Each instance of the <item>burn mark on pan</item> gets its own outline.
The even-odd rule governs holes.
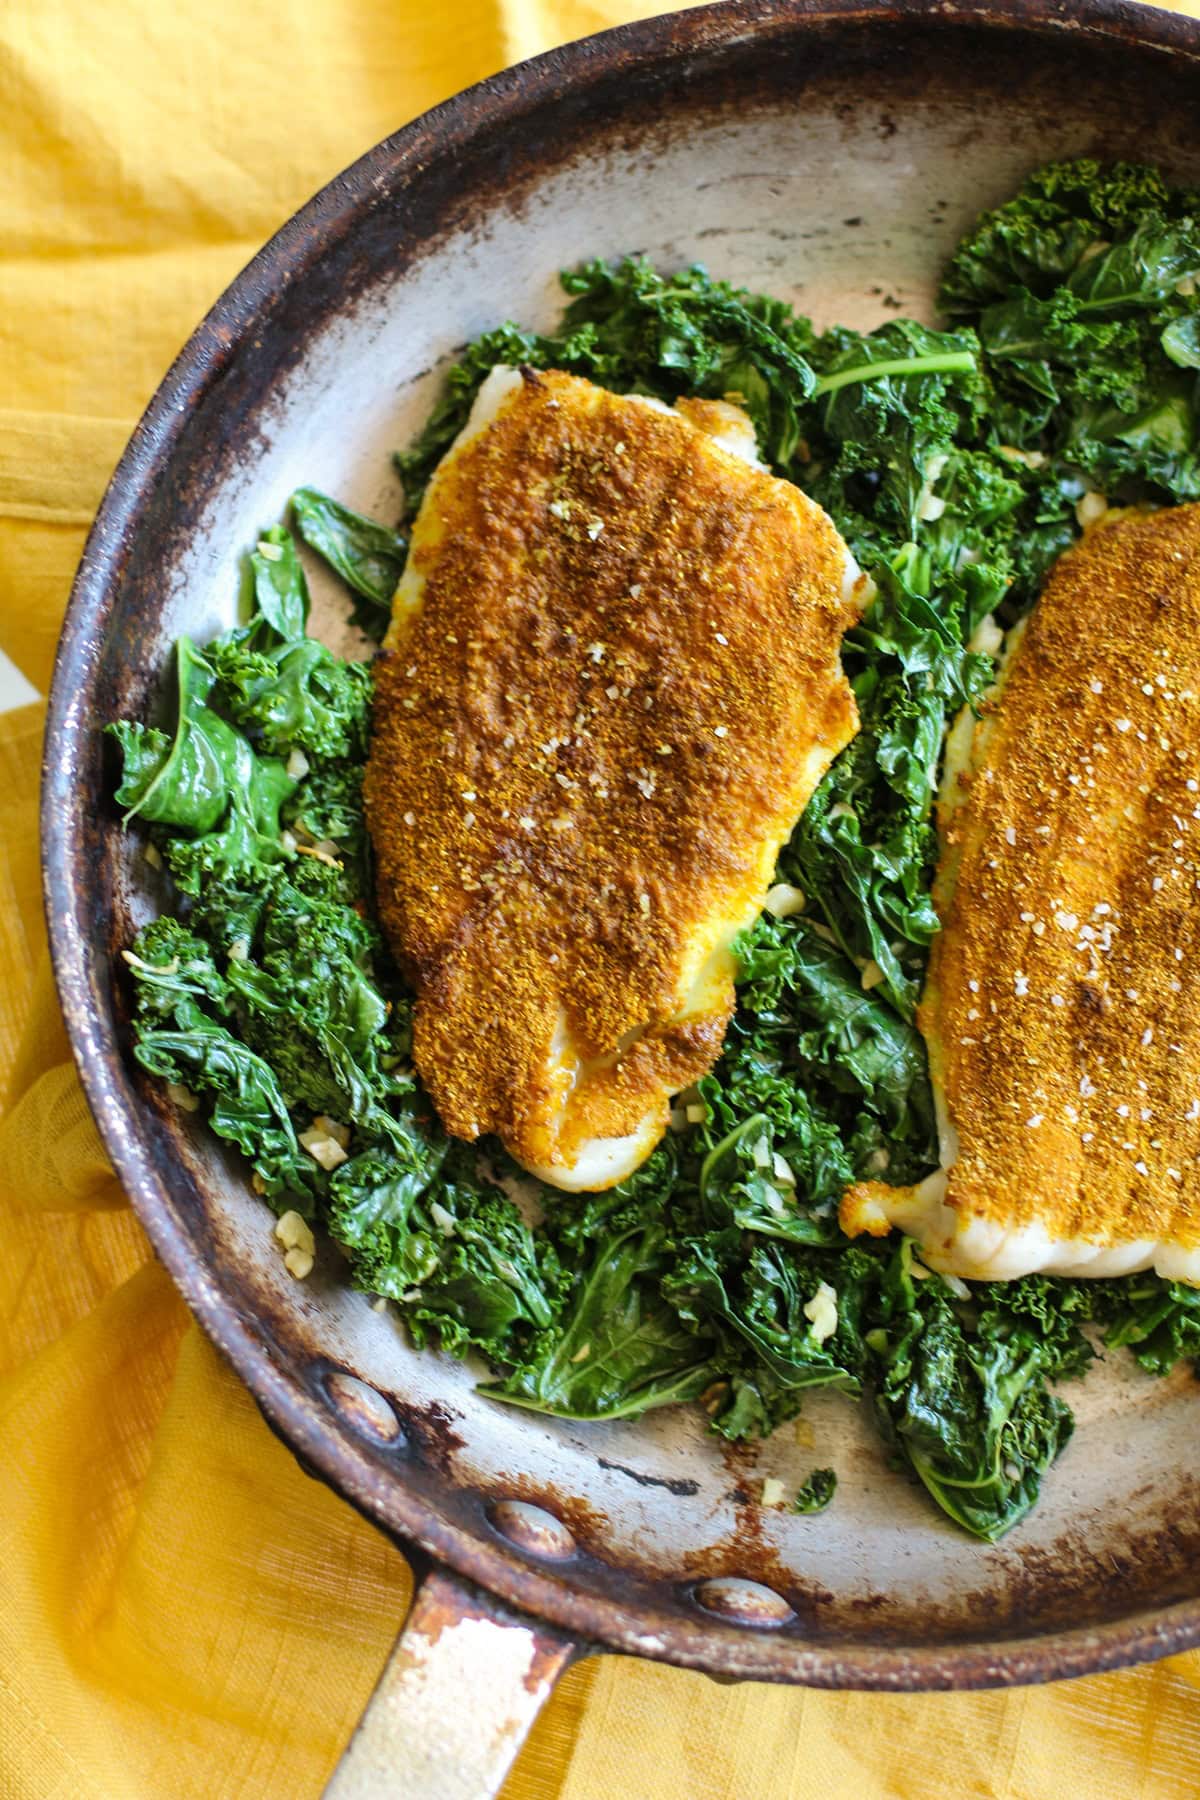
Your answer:
[[[433,1401],[421,1406],[390,1396],[390,1404],[416,1454],[444,1475],[452,1477],[456,1455],[465,1448],[465,1439],[456,1428],[456,1422],[461,1423],[461,1416],[439,1401]]]
[[[672,1478],[648,1474],[601,1456],[596,1459],[600,1468],[625,1475],[640,1486],[663,1489],[678,1497],[688,1497],[696,1495],[700,1490],[699,1481],[688,1478]]]

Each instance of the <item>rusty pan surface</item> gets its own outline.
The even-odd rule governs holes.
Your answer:
[[[584,1639],[730,1675],[885,1688],[972,1686],[1072,1675],[1185,1648],[1200,1641],[1200,1483],[1192,1450],[1200,1400],[1189,1373],[1162,1384],[1112,1364],[1072,1391],[1080,1425],[1031,1518],[994,1548],[966,1539],[888,1467],[876,1436],[849,1404],[821,1395],[809,1407],[810,1444],[786,1429],[761,1446],[722,1452],[689,1408],[591,1428],[512,1412],[477,1397],[470,1368],[408,1347],[399,1326],[342,1285],[338,1253],[322,1243],[312,1280],[292,1282],[241,1170],[172,1109],[130,1063],[116,951],[162,898],[133,834],[118,831],[101,725],[152,706],[170,642],[182,629],[202,638],[233,620],[239,559],[303,481],[385,514],[399,505],[387,455],[415,430],[457,345],[505,316],[547,324],[560,304],[553,273],[587,256],[640,250],[668,266],[700,258],[716,273],[789,297],[822,322],[871,325],[899,310],[928,316],[938,267],[978,208],[1004,198],[1037,162],[1078,152],[1159,160],[1174,177],[1200,184],[1200,32],[1184,19],[1124,4],[774,4],[747,0],[617,30],[496,77],[407,126],[330,185],[284,228],[221,299],[167,376],[120,464],[86,549],[62,638],[48,722],[43,814],[47,907],[60,992],[85,1087],[115,1164],[154,1243],[202,1323],[251,1388],[272,1425],[316,1473],[397,1538]],[[816,1462],[838,1468],[838,1501],[816,1518],[762,1511],[752,1502],[764,1475],[798,1483]],[[314,576],[318,628],[336,645],[345,639],[343,599]]]

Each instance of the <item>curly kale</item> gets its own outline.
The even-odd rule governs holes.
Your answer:
[[[831,1502],[836,1491],[837,1479],[835,1471],[829,1468],[820,1468],[814,1470],[795,1493],[791,1511],[802,1514],[813,1514],[823,1511]]]
[[[1020,564],[1022,599],[1028,601],[1052,559],[1070,538],[1074,502],[1089,488],[1121,503],[1195,500],[1200,494],[1200,411],[1195,380],[1200,264],[1200,194],[1167,187],[1158,171],[1125,163],[1106,168],[1086,158],[1040,171],[1006,204],[983,218],[952,259],[942,285],[942,305],[978,332],[995,390],[991,437],[997,447],[1033,460],[1035,478],[1021,521],[1034,531],[1034,549]]]
[[[1050,1381],[1081,1373],[1092,1356],[1091,1346],[1072,1318],[1028,1303],[1029,1280],[991,1286],[992,1303],[973,1315],[937,1275],[918,1270],[910,1241],[894,1253],[882,1282],[879,1321],[867,1339],[878,1364],[873,1379],[876,1415],[885,1440],[948,1516],[989,1542],[1008,1531],[1035,1504],[1043,1475],[1070,1438],[1074,1427],[1070,1408],[1047,1386]],[[1044,1299],[1045,1289],[1035,1277],[1032,1292]]]

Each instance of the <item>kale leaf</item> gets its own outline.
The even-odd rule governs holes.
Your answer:
[[[373,977],[372,958],[378,944],[376,929],[342,900],[336,872],[317,862],[302,877],[283,874],[272,883],[261,914],[256,944],[228,965],[227,981],[238,1006],[246,1041],[272,1063],[291,1107],[301,1107],[390,1136],[394,1117],[384,1102],[391,1094],[403,1091],[403,1081],[392,1072],[401,1058],[390,1036],[388,1003]]]
[[[329,1225],[333,1237],[351,1252],[355,1284],[399,1302],[418,1345],[431,1339],[459,1356],[474,1346],[485,1348],[494,1360],[516,1360],[522,1340],[551,1323],[557,1272],[554,1256],[536,1242],[514,1204],[500,1188],[482,1178],[461,1146],[450,1146],[426,1105],[423,1119],[413,1110],[399,1116],[387,1147],[365,1151],[337,1169],[331,1178]]]
[[[250,1161],[267,1198],[283,1197],[311,1213],[320,1174],[316,1164],[300,1148],[292,1121],[272,1065],[250,1049],[240,1036],[206,1014],[196,1002],[183,997],[176,1006],[174,1024],[142,1026],[135,1047],[136,1058],[151,1074],[213,1099],[207,1122],[218,1135],[234,1143]]]
[[[557,332],[545,335],[531,334],[510,323],[479,338],[448,374],[446,389],[412,451],[396,457],[412,505],[417,505],[434,467],[465,423],[478,388],[490,370],[501,363],[560,369],[586,377],[614,391],[643,393],[671,401],[685,395],[738,398],[753,420],[762,450],[780,465],[790,461],[799,443],[801,406],[816,385],[816,376],[807,358],[815,338],[810,325],[783,302],[735,288],[696,266],[666,277],[638,256],[614,264],[596,260],[563,275],[562,286],[572,298]]]
[[[817,1078],[869,1110],[879,1121],[880,1138],[894,1148],[906,1146],[918,1166],[936,1162],[935,1131],[925,1049],[919,1033],[889,1006],[876,987],[865,990],[860,972],[804,918],[778,920],[765,913],[736,946],[741,976],[741,1003],[759,1014],[777,1012],[785,994],[797,1029],[793,1050],[809,1091]]]
[[[874,1277],[874,1258],[853,1248],[840,1252],[806,1251],[756,1234],[746,1243],[735,1229],[682,1238],[662,1289],[684,1322],[717,1338],[712,1367],[729,1379],[730,1389],[713,1410],[713,1428],[731,1437],[764,1433],[798,1412],[806,1389],[831,1386],[854,1396],[861,1391],[865,1354],[860,1321]],[[829,1332],[826,1314],[832,1306],[836,1324]]]
[[[1046,569],[1073,534],[1072,508],[1085,491],[1096,489],[1118,504],[1193,500],[1200,496],[1200,406],[1194,374],[1200,300],[1200,194],[1167,186],[1156,169],[1082,159],[1037,171],[1013,199],[983,218],[952,259],[942,285],[942,305],[978,333],[994,390],[991,441],[999,450],[1024,457],[1033,477],[1020,517],[1027,548],[1017,561],[1017,600],[1028,605]]]
[[[309,610],[307,583],[290,532],[276,525],[263,534],[249,558],[256,610],[251,629],[252,637],[276,636],[283,643],[305,638]]]
[[[791,1510],[800,1514],[813,1514],[824,1510],[834,1497],[837,1485],[836,1473],[831,1468],[820,1468],[814,1470],[796,1492]]]
[[[173,736],[139,723],[118,722],[106,727],[121,747],[124,774],[114,797],[125,810],[125,823],[138,816],[199,837],[213,830],[232,806],[257,815],[259,807],[246,799],[256,787],[262,792],[264,814],[273,802],[275,813],[289,787],[276,782],[275,771],[258,764],[247,741],[206,704],[216,677],[212,663],[184,636],[176,646],[177,721]]]
[[[492,1398],[530,1409],[576,1418],[635,1417],[652,1408],[699,1396],[713,1382],[708,1339],[685,1324],[663,1294],[662,1279],[671,1262],[664,1208],[679,1178],[678,1153],[669,1139],[626,1181],[593,1196],[547,1195],[544,1231],[563,1276],[554,1322],[505,1380],[484,1389]]]
[[[658,1278],[663,1268],[664,1230],[652,1219],[596,1236],[576,1270],[570,1290],[562,1299],[555,1327],[505,1381],[482,1389],[495,1399],[534,1410],[575,1418],[608,1419],[638,1416],[651,1408],[697,1397],[712,1381],[704,1336],[687,1328],[664,1296]]]
[[[1092,1349],[1072,1317],[1045,1305],[1049,1284],[1033,1282],[1041,1307],[1023,1302],[1024,1283],[992,1284],[962,1304],[942,1279],[921,1268],[907,1239],[892,1257],[882,1283],[879,1320],[866,1339],[877,1361],[873,1385],[876,1414],[883,1436],[940,1507],[957,1522],[984,1540],[994,1541],[1018,1523],[1035,1503],[1043,1475],[1073,1434],[1073,1415],[1047,1383],[1083,1371]]]
[[[294,492],[290,504],[294,524],[307,545],[321,555],[359,598],[350,620],[372,637],[381,638],[389,620],[392,598],[404,566],[408,541],[402,532],[382,525],[309,486]]]
[[[1109,1347],[1127,1346],[1142,1368],[1153,1375],[1166,1376],[1180,1361],[1200,1358],[1200,1290],[1182,1283],[1167,1281],[1146,1272],[1109,1282],[1095,1284],[1094,1315],[1104,1326],[1104,1342]]]
[[[360,757],[365,753],[367,718],[371,688],[367,665],[338,659],[326,647],[310,637],[284,643],[270,651],[254,650],[236,633],[215,642],[209,652],[226,709],[239,726],[252,733],[269,753],[295,749],[324,758]]]
[[[184,636],[176,649],[177,721],[172,737],[152,727],[121,721],[106,728],[120,746],[124,767],[115,799],[126,808],[125,823],[138,816],[168,829],[167,858],[179,888],[194,894],[209,873],[280,861],[286,853],[280,841],[279,810],[296,785],[281,761],[257,755],[246,738],[207,703],[217,680],[213,664]]]

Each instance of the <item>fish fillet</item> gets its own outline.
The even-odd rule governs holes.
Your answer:
[[[930,1263],[955,1274],[1000,1280],[1032,1271],[1106,1277],[1150,1267],[1167,1277],[1200,1284],[1200,1008],[1192,967],[1200,942],[1200,506],[1116,515],[1060,559],[980,721],[959,721],[960,756],[950,754],[938,812],[944,850],[933,896],[944,927],[934,943],[920,1012],[940,1119],[942,1168],[914,1189],[862,1183],[842,1199],[843,1228],[881,1234],[896,1224],[919,1239]]]
[[[483,386],[468,424],[435,473],[418,515],[377,678],[373,738],[365,787],[381,921],[415,992],[414,1061],[449,1132],[467,1140],[495,1132],[520,1163],[560,1188],[603,1189],[638,1166],[667,1128],[670,1097],[698,1079],[717,1059],[734,1002],[732,940],[759,910],[780,848],[830,762],[858,728],[853,697],[839,665],[840,638],[860,612],[866,583],[826,515],[796,489],[753,463],[753,432],[743,413],[723,402],[682,401],[677,411],[560,373],[496,369]]]

